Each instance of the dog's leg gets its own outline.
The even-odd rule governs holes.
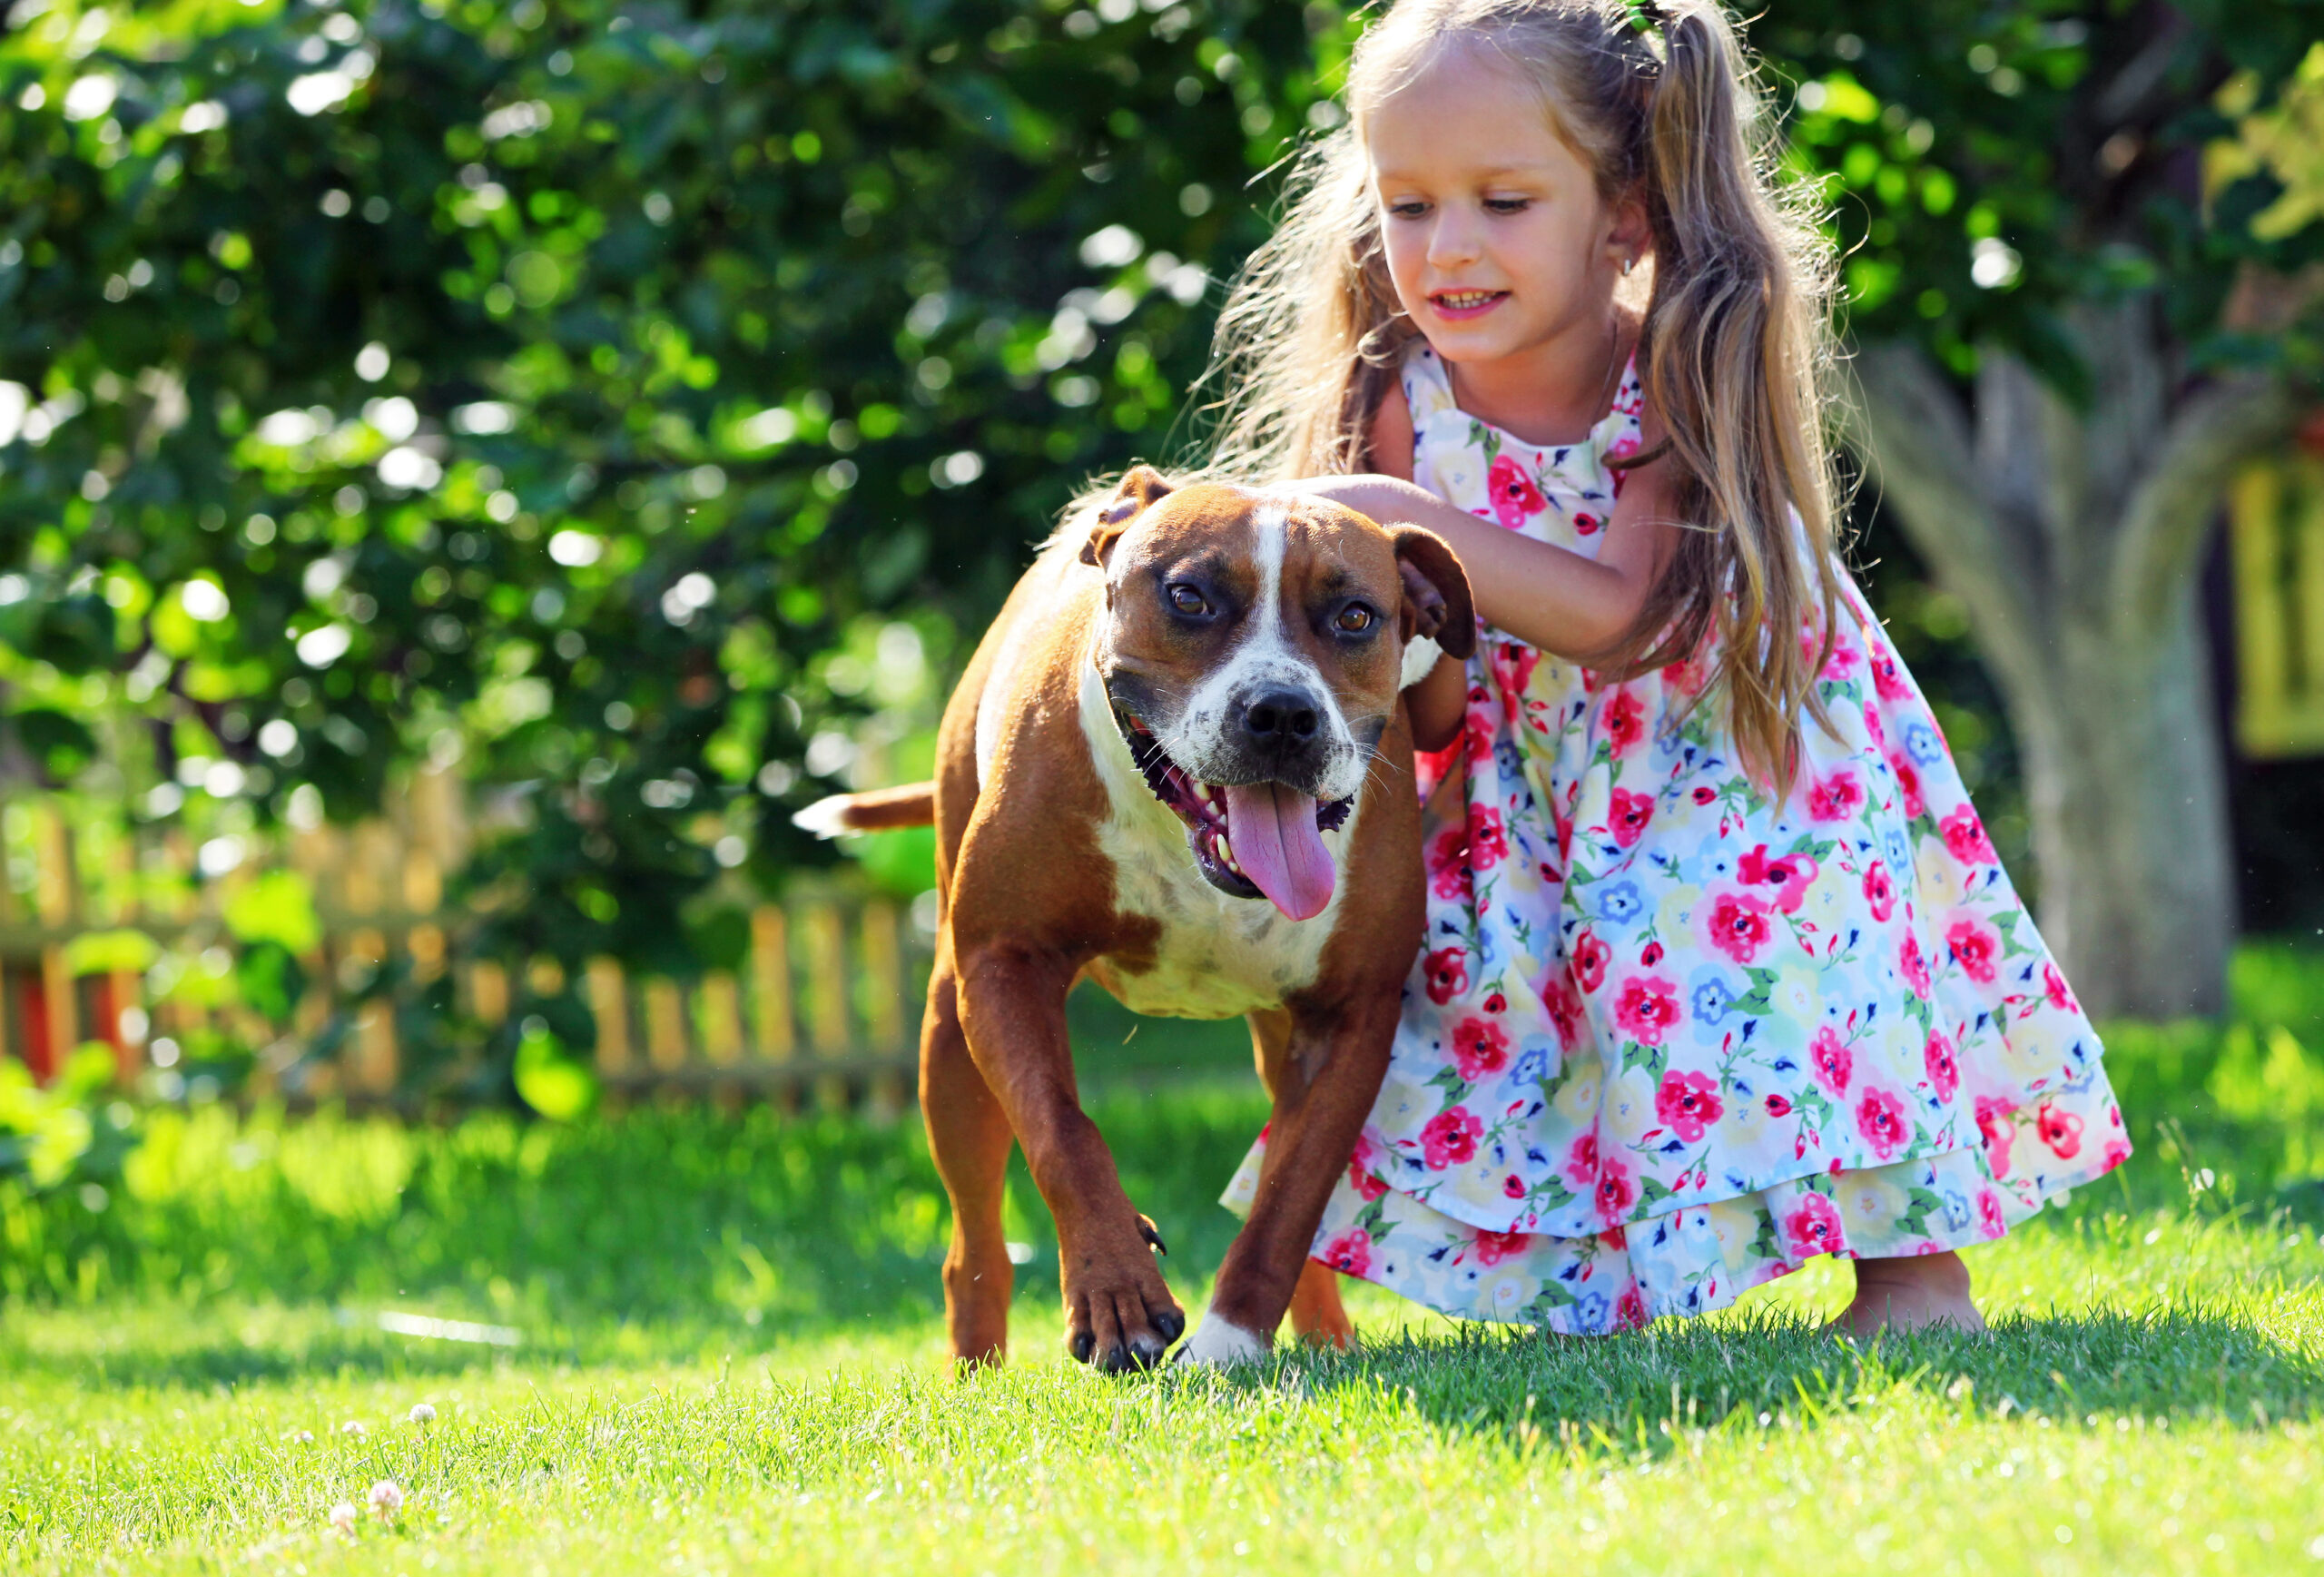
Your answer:
[[[1074,969],[1060,961],[1001,944],[960,960],[961,1020],[978,1067],[1000,1101],[1058,1227],[1068,1348],[1075,1357],[1114,1371],[1153,1365],[1185,1329],[1185,1318],[1155,1263],[1148,1224],[1130,1205],[1108,1148],[1078,1103],[1064,1008]]]
[[[960,1020],[957,983],[949,960],[941,960],[931,981],[921,1042],[921,1102],[934,1163],[950,1198],[952,1213],[951,1237],[943,1269],[947,1317],[955,1358],[995,1365],[1005,1356],[1013,1271],[1004,1241],[1002,1217],[1006,1167],[1013,1138],[1003,1109],[971,1060]]]
[[[1302,1278],[1325,1201],[1344,1169],[1386,1068],[1399,1003],[1396,993],[1379,991],[1323,1010],[1311,1006],[1294,1008],[1275,1086],[1270,1136],[1254,1204],[1246,1226],[1225,1257],[1206,1319],[1182,1356],[1192,1362],[1231,1363],[1256,1356],[1269,1345]]]
[[[1346,1348],[1353,1344],[1354,1328],[1342,1303],[1336,1273],[1311,1258],[1303,1266],[1288,1310],[1295,1334],[1311,1345]],[[1292,1020],[1288,1010],[1275,1009],[1249,1014],[1254,1043],[1255,1059],[1262,1083],[1273,1101],[1280,1105],[1286,1078]]]

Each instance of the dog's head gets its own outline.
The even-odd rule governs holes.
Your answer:
[[[1352,809],[1399,695],[1404,646],[1425,636],[1459,658],[1473,650],[1475,624],[1468,581],[1443,539],[1413,526],[1385,527],[1334,502],[1275,497],[1220,483],[1174,488],[1153,469],[1134,468],[1092,524],[1080,557],[1106,575],[1106,605],[1095,655],[1119,729],[1157,796],[1183,820],[1197,866],[1211,884],[1235,896],[1268,899],[1295,921],[1314,917],[1328,904],[1336,874],[1320,833],[1340,825]]]

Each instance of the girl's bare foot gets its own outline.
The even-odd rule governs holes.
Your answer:
[[[1905,1332],[1948,1327],[1965,1333],[1982,1332],[1987,1327],[1972,1297],[1968,1269],[1956,1252],[1904,1257],[1859,1259],[1856,1263],[1856,1292],[1850,1305],[1826,1329],[1866,1340],[1884,1330]]]

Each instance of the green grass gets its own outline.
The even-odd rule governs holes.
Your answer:
[[[2324,1065],[2309,956],[2252,951],[2239,964],[2240,1025],[2118,1031],[2109,1057],[2142,1149],[2126,1171],[1971,1258],[1995,1333],[1846,1345],[1814,1328],[1846,1298],[1846,1271],[1822,1262],[1713,1319],[1590,1343],[1458,1329],[1364,1287],[1350,1297],[1366,1342],[1353,1356],[1290,1355],[1253,1374],[1103,1379],[1061,1361],[1049,1224],[1021,1176],[1011,1191],[1011,1235],[1028,1243],[1009,1369],[956,1379],[943,1359],[935,1271],[945,1219],[917,1127],[658,1111],[562,1130],[482,1119],[448,1129],[155,1115],[136,1168],[97,1211],[75,1195],[0,1195],[0,1567],[11,1571],[1019,1571],[1095,1565],[1156,1571],[1813,1570],[2324,1572]],[[1143,1089],[1148,1068],[1102,1094],[1095,1108],[1137,1198],[1173,1241],[1173,1285],[1194,1305],[1235,1224],[1211,1202],[1260,1117],[1251,1081]],[[507,1326],[516,1347],[416,1338],[380,1328],[381,1310]],[[408,1493],[399,1514],[336,1534],[326,1513],[389,1477]]]

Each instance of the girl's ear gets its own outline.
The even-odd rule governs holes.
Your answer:
[[[1468,577],[1452,550],[1442,538],[1422,527],[1407,525],[1390,527],[1403,588],[1401,621],[1403,639],[1408,643],[1422,636],[1434,640],[1445,655],[1465,661],[1474,651],[1476,623]]]
[[[1102,567],[1114,543],[1137,516],[1175,489],[1173,486],[1151,467],[1140,465],[1133,467],[1123,478],[1112,498],[1096,512],[1096,519],[1078,556],[1083,563]]]
[[[1630,264],[1644,261],[1651,250],[1652,235],[1650,223],[1642,194],[1634,191],[1615,202],[1611,208],[1606,244],[1624,273],[1630,272]]]

